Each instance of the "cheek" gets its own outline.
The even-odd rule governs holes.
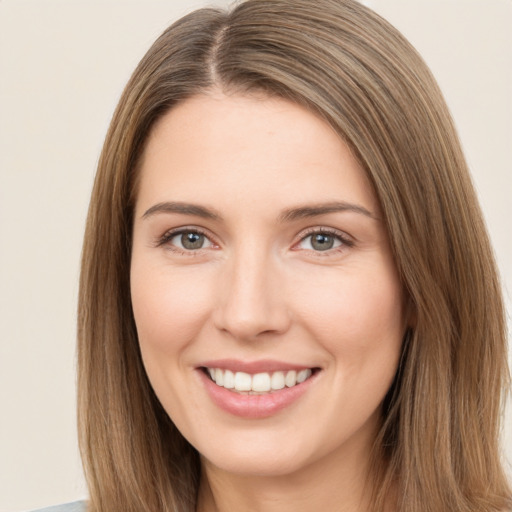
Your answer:
[[[195,337],[207,314],[210,302],[208,289],[205,285],[205,281],[170,268],[156,269],[147,266],[139,265],[137,261],[133,261],[131,275],[131,291],[133,310],[140,344],[143,351],[151,350],[163,354],[174,355]],[[197,286],[197,282],[202,282],[203,286]]]
[[[181,377],[187,375],[190,370],[187,360],[188,348],[197,337],[207,315],[210,295],[206,287],[197,288],[193,287],[198,281],[189,276],[167,267],[153,268],[145,261],[133,257],[131,272],[131,293],[133,310],[142,358],[146,373],[157,396],[170,417],[174,419],[187,418],[191,410],[201,410],[195,398],[186,392],[186,380]]]
[[[339,391],[332,394],[332,416],[338,429],[341,424],[346,426],[340,435],[358,431],[365,425],[371,425],[370,418],[377,418],[380,405],[392,383],[399,361],[405,324],[403,312],[401,287],[394,275],[380,272],[378,277],[368,273],[363,275],[354,272],[342,275],[338,280],[325,283],[321,292],[311,294],[308,301],[303,303],[304,326],[329,355],[331,368],[335,370],[326,374],[330,378],[329,389]]]
[[[304,325],[319,342],[334,356],[345,365],[353,365],[355,369],[364,363],[379,365],[383,358],[391,364],[395,364],[400,348],[405,326],[404,318],[402,289],[393,271],[376,268],[373,273],[366,268],[366,272],[359,272],[355,269],[330,274],[324,278],[317,276],[314,287],[309,286],[310,294],[294,293],[295,297],[300,297],[300,317],[304,319]]]

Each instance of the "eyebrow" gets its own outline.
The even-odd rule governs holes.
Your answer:
[[[306,205],[295,208],[285,210],[279,217],[279,222],[287,222],[301,219],[314,217],[339,212],[352,212],[363,215],[376,220],[379,219],[371,212],[362,206],[341,201],[343,202],[333,202],[315,205]]]
[[[212,209],[190,203],[176,202],[162,202],[151,207],[142,215],[142,219],[145,219],[159,213],[178,213],[187,215],[191,215],[212,220],[221,220],[221,216]]]
[[[343,202],[333,202],[322,204],[305,205],[285,210],[278,216],[278,221],[282,223],[334,213],[343,212],[352,212],[366,216],[373,219],[378,220],[374,214],[362,206],[341,201]],[[222,220],[221,215],[212,209],[190,203],[178,202],[162,202],[150,207],[140,218],[145,219],[151,217],[159,213],[175,213],[195,216],[216,221]]]

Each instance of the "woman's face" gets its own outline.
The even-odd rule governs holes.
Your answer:
[[[225,96],[218,93],[190,98],[166,114],[152,131],[143,158],[135,217],[131,277],[133,309],[145,368],[158,398],[177,427],[202,456],[207,466],[241,474],[276,475],[290,474],[317,463],[342,461],[364,466],[379,423],[379,408],[396,372],[405,325],[403,295],[375,195],[360,165],[340,138],[325,122],[301,107],[283,100],[249,96]]]

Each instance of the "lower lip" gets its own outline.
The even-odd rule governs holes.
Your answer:
[[[305,381],[290,388],[285,388],[267,394],[255,395],[251,395],[238,393],[219,386],[208,377],[202,369],[198,369],[199,373],[207,392],[214,403],[219,407],[230,414],[244,418],[251,419],[267,418],[290,406],[297,401],[310,387],[316,379],[318,373],[316,372]]]

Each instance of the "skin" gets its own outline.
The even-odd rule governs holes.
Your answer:
[[[203,512],[240,510],[257,511],[363,510],[370,449],[380,422],[380,406],[396,372],[406,321],[403,295],[376,197],[359,163],[337,134],[322,120],[301,107],[281,99],[213,92],[186,100],[165,115],[152,130],[143,156],[135,216],[131,276],[133,308],[145,367],[156,394],[175,424],[201,455],[202,473],[198,510]],[[227,358],[248,361],[270,359],[320,369],[304,394],[289,406],[267,418],[245,419],[220,409],[206,392],[197,367],[201,362]],[[180,248],[181,239],[172,229],[199,230],[206,235],[199,249]],[[352,205],[349,209],[298,216],[284,214],[292,209],[335,203]],[[166,202],[190,203],[216,212],[216,218],[200,216],[197,210],[166,211],[154,206]],[[312,244],[311,233],[334,231],[333,248],[322,251]]]

